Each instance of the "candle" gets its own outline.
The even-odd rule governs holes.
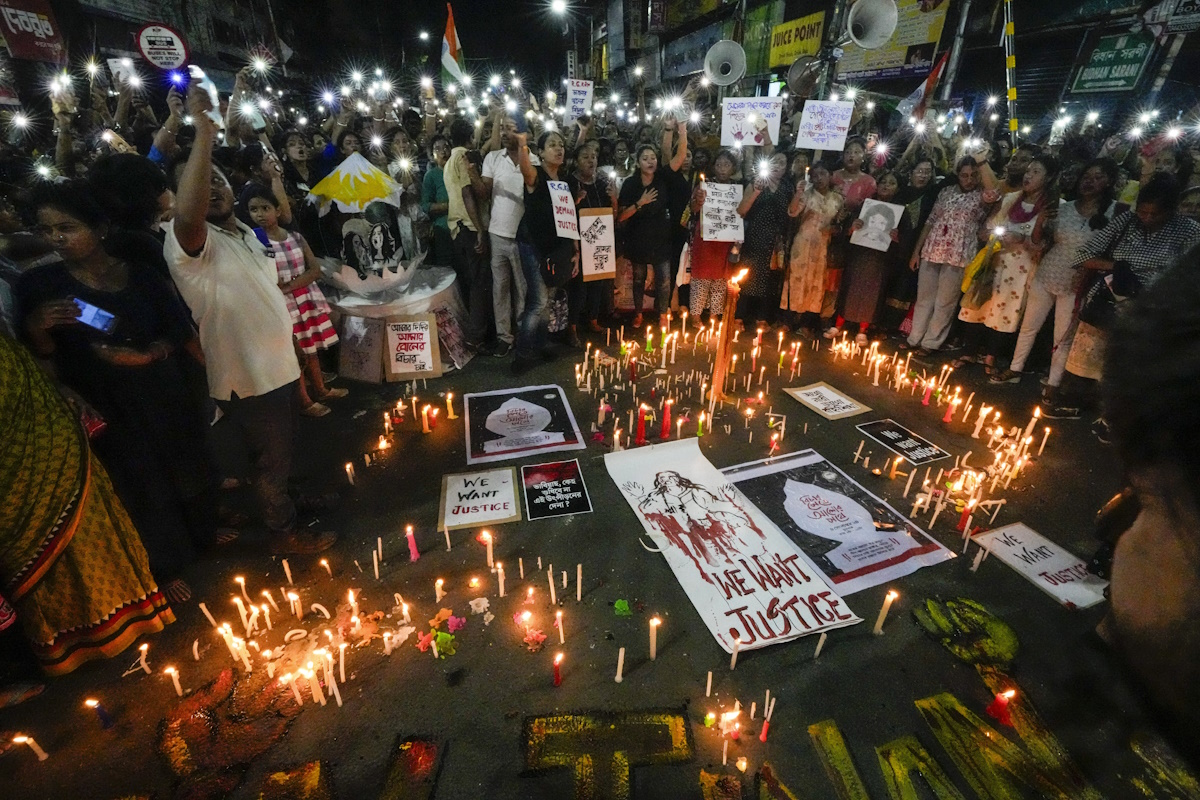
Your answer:
[[[345,651],[348,645],[345,641],[339,644],[339,676],[340,680],[343,684],[346,682],[344,657]]]
[[[280,682],[285,683],[289,685],[298,704],[302,706],[303,705],[303,701],[295,682],[295,677],[290,673],[284,675],[280,677]]]
[[[640,404],[637,413],[637,419],[635,445],[646,445],[645,429],[646,415],[647,408],[645,404]]]
[[[893,590],[889,590],[884,601],[872,632],[876,635],[883,635],[882,627],[892,604],[898,596],[897,592]]]
[[[931,397],[935,382],[932,378],[926,383],[922,401],[922,406],[928,406],[930,402],[930,397]]]
[[[435,582],[435,602],[440,602],[446,593],[443,591],[444,579],[438,578]]]
[[[556,621],[555,623],[559,633],[560,644],[565,644],[565,635],[562,616],[563,612],[560,610],[556,612]]]
[[[355,595],[353,590],[348,590],[348,602],[351,607],[351,612],[352,616],[358,616],[359,610]]]
[[[551,602],[552,606],[557,604],[554,582],[552,564],[547,572]]]
[[[969,528],[966,527],[969,523],[972,511],[976,503],[976,498],[971,498],[969,502],[965,504],[959,520],[955,530],[962,531],[969,531]]]
[[[94,710],[102,728],[107,729],[111,728],[115,724],[112,718],[104,707],[98,700],[88,698],[85,702],[85,706]]]
[[[270,615],[269,606],[265,603],[260,606],[264,618],[267,631],[272,631],[272,625]]]
[[[429,423],[429,417],[430,405],[427,404],[422,407],[421,412],[423,431],[424,434],[429,434],[431,431]]]
[[[736,637],[735,640],[732,652],[730,664],[730,670],[733,671],[736,667],[736,665],[741,643],[740,637]]]
[[[727,766],[728,747],[729,743],[729,739],[724,739],[723,743],[722,764]]]
[[[706,697],[711,697],[712,677],[713,673],[710,669],[707,676]]]
[[[437,408],[432,408],[430,412],[430,429],[432,430],[436,429],[437,417],[441,410]]]
[[[452,392],[447,394],[446,400],[447,414],[447,418],[450,420],[454,420],[458,418],[454,411],[452,401],[454,396]]]
[[[332,573],[331,568],[327,559],[322,558],[319,562],[322,567],[326,570],[329,577],[332,577]]]
[[[14,737],[12,741],[17,744],[27,744],[36,754],[39,761],[43,761],[47,759],[48,755],[36,742],[32,737],[19,734]]]
[[[669,438],[669,430],[671,426],[671,417],[670,410],[673,400],[668,398],[663,405],[663,418],[660,433],[660,438],[665,441]]]
[[[355,472],[353,464],[349,462],[347,462],[344,467],[348,481],[351,486],[355,486]]]
[[[556,656],[553,662],[553,685],[557,687],[561,685],[562,681],[561,672],[561,663],[563,659],[563,653],[559,652]]]
[[[682,425],[684,421],[682,417],[681,417],[676,420],[677,434],[677,439],[681,437],[681,431]]]
[[[1039,458],[1042,455],[1051,431],[1051,427],[1047,426],[1044,431],[1044,435],[1038,450],[1037,455]]]
[[[262,591],[262,595],[267,598],[268,601],[276,612],[279,612],[279,607],[274,600],[272,595],[269,590],[265,589]]]
[[[625,653],[625,648],[621,647],[619,651],[616,675],[615,678],[615,682],[620,683],[623,681],[623,668]]]
[[[403,619],[406,624],[410,624],[411,620],[409,612],[409,608],[407,603],[402,603],[401,606]]]
[[[816,648],[814,652],[814,660],[819,657],[825,644],[827,640],[827,633],[823,632],[820,636]]]
[[[854,462],[852,463],[857,463],[861,455],[863,447],[864,447],[865,441],[860,439],[860,443],[857,449],[854,454]]]
[[[204,615],[212,625],[215,629],[217,627],[217,623],[203,602],[199,602],[199,607]]]
[[[581,602],[582,598],[582,564],[578,562],[577,567],[576,584],[577,582],[577,602]]]
[[[493,546],[493,540],[492,535],[487,531],[485,530],[481,532],[480,536],[484,541],[486,548],[486,558],[489,569],[494,569]]]
[[[1015,695],[1015,690],[1009,690],[996,694],[992,702],[985,710],[988,715],[996,719],[1003,725],[1012,726],[1012,721],[1008,707],[1010,701]]]
[[[245,578],[242,576],[235,576],[234,580],[239,586],[242,596],[247,604],[251,602],[251,601],[247,593],[245,583]]]
[[[1033,414],[1022,435],[1023,438],[1030,436],[1041,415],[1040,406],[1034,408],[1035,409]]]
[[[420,555],[415,541],[415,537],[412,525],[406,525],[406,536],[410,554],[410,561],[414,562],[420,558]]]
[[[682,322],[682,330],[686,335],[687,328],[688,312],[686,309],[681,312]],[[701,179],[703,182],[703,177]]]
[[[911,488],[916,471],[915,465],[911,471],[910,471],[903,495],[902,496],[906,499]]]
[[[379,573],[379,555],[378,551],[373,551],[372,555],[373,557],[373,565],[374,575],[377,581],[380,578]]]
[[[899,465],[905,459],[901,456],[897,456],[894,461],[891,468],[889,475],[889,480],[893,480],[896,478]],[[910,478],[911,481],[911,475]]]
[[[503,598],[505,595],[505,572],[502,563],[498,562],[497,561],[496,566],[498,581],[499,597]]]
[[[306,669],[300,670],[307,680],[314,700],[318,702],[322,706],[326,706],[326,701],[323,692],[322,692],[313,667],[313,662],[309,661]]]
[[[391,412],[383,412],[383,417],[384,427],[385,433],[391,433]]]
[[[289,564],[287,559],[282,559],[282,564],[288,584],[289,586],[293,584],[294,586]]]
[[[953,418],[961,399],[956,397],[947,403],[947,409],[942,421],[944,423],[948,423],[952,422]]]
[[[177,696],[182,697],[183,693],[180,682],[177,670],[172,666],[169,666],[164,669],[164,673],[168,674],[171,677]]]
[[[139,663],[140,666],[146,674],[150,674],[150,670],[147,663],[147,657],[149,645],[144,643],[138,647],[140,652]]]
[[[657,646],[657,630],[662,621],[657,617],[653,617],[649,622],[650,652],[650,661],[656,660]]]
[[[704,435],[704,428],[705,412],[701,411],[698,417],[698,421],[697,436],[699,437]]]

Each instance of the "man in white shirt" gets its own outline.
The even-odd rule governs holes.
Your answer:
[[[286,492],[293,447],[294,400],[299,369],[292,342],[292,322],[279,288],[274,255],[248,228],[234,217],[234,196],[227,178],[211,163],[216,127],[206,114],[212,107],[205,92],[193,85],[188,92],[189,111],[195,121],[196,136],[192,152],[179,178],[174,219],[165,226],[164,254],[174,281],[196,321],[205,358],[210,393],[233,426],[238,429],[250,452],[253,482],[274,553],[314,553],[329,548],[337,539],[333,533],[297,532],[295,504]]]
[[[492,300],[498,342],[495,356],[505,356],[510,351],[514,340],[513,327],[514,312],[519,315],[524,308],[526,287],[517,250],[516,233],[524,212],[524,180],[518,164],[519,156],[516,124],[509,116],[496,117],[493,126],[493,139],[498,137],[500,149],[492,149],[484,158],[482,180],[492,200],[491,220],[488,229],[491,248]]]

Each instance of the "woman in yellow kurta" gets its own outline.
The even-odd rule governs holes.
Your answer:
[[[119,654],[142,634],[160,631],[175,618],[151,575],[145,550],[103,467],[91,452],[86,435],[76,416],[25,349],[0,332],[0,458],[0,595],[15,607],[16,615],[44,671],[52,676],[68,673],[87,661]]]

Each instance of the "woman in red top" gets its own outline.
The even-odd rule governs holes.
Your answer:
[[[723,314],[730,253],[736,243],[727,241],[709,241],[704,239],[701,222],[702,210],[706,197],[706,182],[702,180],[693,191],[691,202],[692,220],[692,233],[690,243],[691,276],[690,285],[690,313],[699,323],[703,311],[708,308],[709,319],[719,319]],[[731,150],[723,149],[717,155],[713,163],[711,177],[713,183],[731,183],[738,164]]]

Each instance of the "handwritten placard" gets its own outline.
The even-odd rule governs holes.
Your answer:
[[[804,106],[796,146],[800,149],[812,149],[834,151],[841,151],[844,147],[854,108],[854,101],[829,101],[807,100]]]
[[[1029,581],[1068,608],[1086,608],[1102,602],[1107,582],[1088,572],[1082,560],[1021,523],[1015,523],[975,536],[974,540],[982,547],[1018,572]]]
[[[517,475],[514,466],[471,473],[443,474],[441,499],[439,511],[438,528],[454,530],[484,525],[491,525],[521,521],[521,511],[517,494]]]
[[[572,122],[577,119],[590,113],[591,109],[594,91],[593,82],[589,80],[571,79],[568,82],[567,102],[568,122]]]
[[[389,382],[419,378],[438,377],[442,374],[438,341],[436,318],[432,313],[388,318],[385,325],[385,366]]]
[[[580,239],[575,203],[568,184],[561,181],[547,181],[550,194],[557,234],[561,238]]]
[[[702,239],[706,241],[739,242],[744,240],[743,220],[737,213],[737,207],[741,202],[744,188],[739,184],[728,184],[705,182],[705,199],[701,214],[701,229]]]
[[[796,400],[827,419],[834,420],[867,412],[870,408],[845,395],[833,387],[823,382],[818,382],[802,388],[785,388],[785,392]]]
[[[615,221],[611,209],[582,209],[579,213],[582,276],[584,282],[615,278],[616,272],[615,231]]]
[[[721,146],[732,146],[739,141],[743,146],[760,146],[770,144],[777,144],[782,114],[782,97],[749,97],[745,98],[725,98],[722,103],[722,123]]]

